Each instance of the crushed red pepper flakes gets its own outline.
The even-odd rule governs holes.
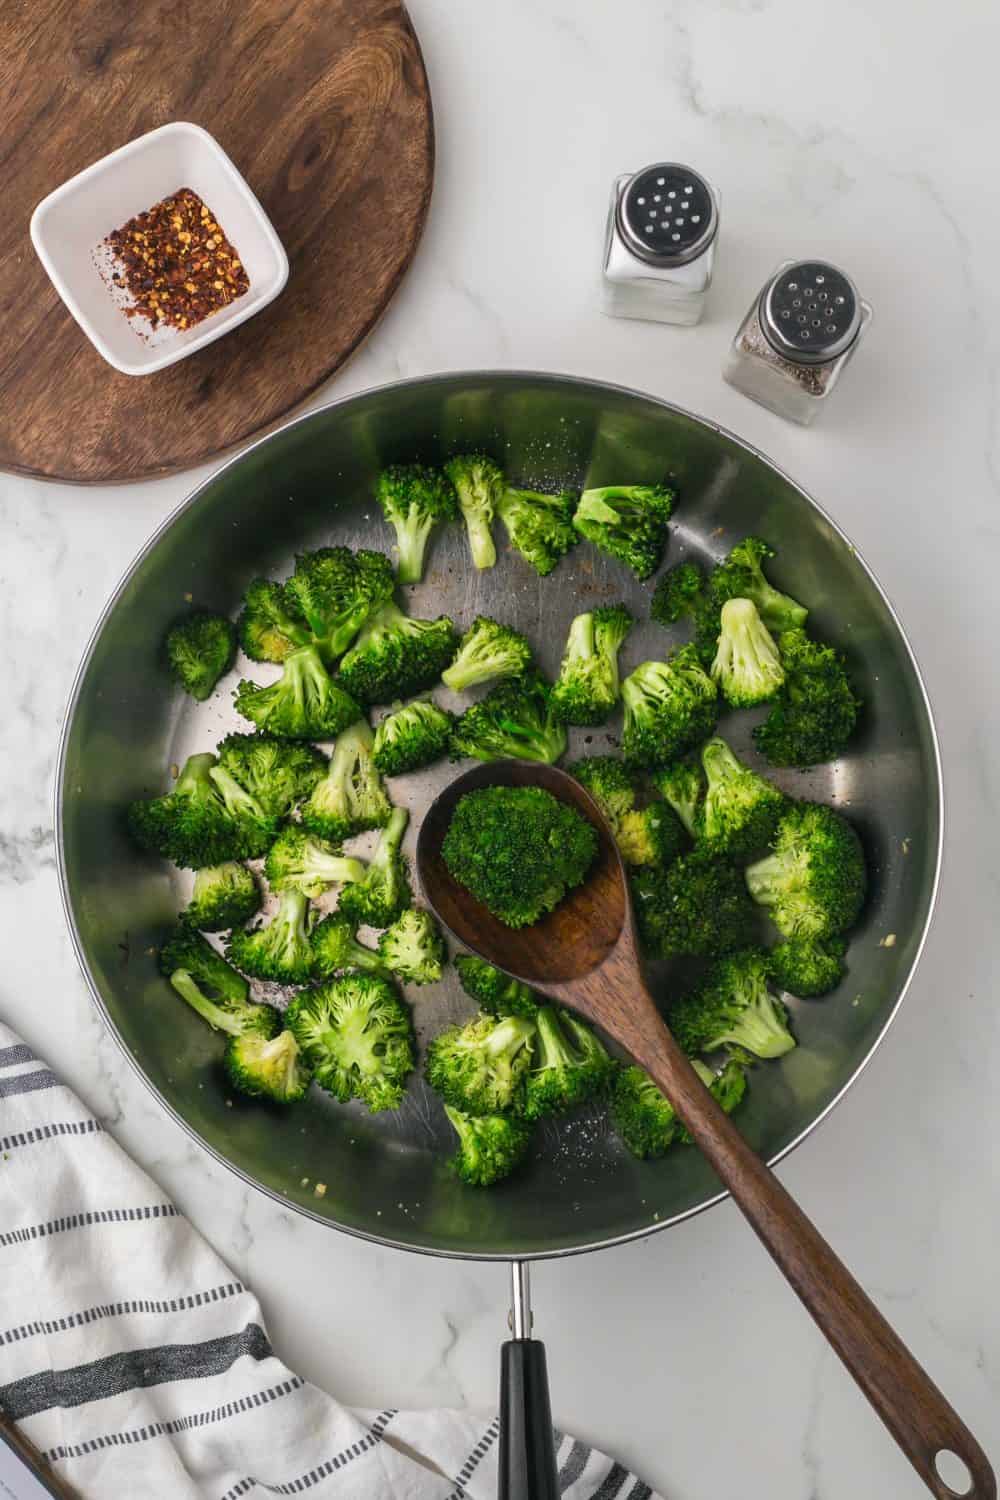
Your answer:
[[[209,208],[192,189],[182,187],[107,236],[106,243],[116,259],[111,281],[128,293],[132,304],[124,309],[128,316],[146,318],[154,328],[164,324],[185,331],[243,295],[249,288],[249,277],[237,253]]]

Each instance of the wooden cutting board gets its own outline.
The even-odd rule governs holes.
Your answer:
[[[428,209],[433,175],[433,121],[426,72],[406,9],[393,0],[12,0],[0,4],[0,159],[4,200],[0,223],[0,469],[80,483],[128,481],[194,466],[273,423],[300,403],[344,362],[377,322],[413,257]],[[124,377],[103,361],[60,302],[29,242],[28,221],[37,202],[68,177],[138,135],[174,119],[194,121],[214,135],[259,196],[288,252],[291,268],[287,288],[272,305],[202,351],[148,377]]]

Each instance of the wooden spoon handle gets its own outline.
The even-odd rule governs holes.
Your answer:
[[[633,1037],[617,1034],[665,1094],[795,1292],[932,1493],[941,1500],[997,1500],[997,1483],[990,1461],[961,1419],[795,1201],[747,1143],[709,1093],[662,1022],[652,1016],[636,1023]],[[969,1471],[971,1488],[953,1490],[939,1475],[935,1461],[943,1451],[958,1455]]]

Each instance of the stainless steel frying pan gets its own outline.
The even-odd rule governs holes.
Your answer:
[[[845,807],[863,837],[872,875],[870,902],[851,946],[849,980],[826,1001],[792,1003],[799,1048],[755,1073],[739,1125],[758,1152],[772,1163],[793,1148],[831,1109],[868,1061],[898,1008],[923,944],[935,896],[941,848],[941,772],[932,718],[916,664],[897,618],[874,577],[832,520],[784,474],[738,439],[666,403],[622,389],[556,376],[480,373],[431,377],[352,396],[292,423],[233,460],[196,490],[147,544],[108,605],[82,662],[67,715],[57,779],[59,868],[68,921],[91,991],[129,1060],[191,1136],[250,1183],[316,1219],[382,1243],[429,1253],[516,1261],[596,1249],[663,1229],[719,1200],[718,1183],[695,1151],[677,1150],[658,1162],[638,1163],[624,1152],[598,1116],[546,1125],[527,1170],[488,1194],[463,1188],[445,1169],[450,1130],[435,1099],[416,1078],[399,1114],[373,1117],[316,1092],[287,1115],[229,1099],[218,1073],[216,1039],[159,978],[151,953],[186,896],[186,877],[136,852],[123,833],[122,804],[167,787],[170,766],[237,726],[226,682],[211,704],[194,707],[168,686],[158,656],[164,630],[189,600],[233,612],[251,576],[287,573],[297,550],[333,541],[387,548],[392,537],[371,499],[373,477],[383,464],[485,446],[517,482],[540,488],[673,477],[680,492],[672,554],[714,559],[745,533],[758,532],[781,547],[772,574],[777,584],[810,603],[815,630],[847,651],[867,705],[862,728],[844,759],[815,771],[780,776],[788,790]],[[426,577],[408,602],[414,614],[450,613],[461,624],[483,611],[517,625],[532,638],[544,668],[555,671],[569,620],[584,607],[623,597],[640,622],[626,647],[625,666],[662,653],[668,638],[647,620],[649,590],[582,545],[545,581],[505,548],[494,571],[473,573],[460,527],[434,540]],[[471,1009],[452,975],[414,997],[418,1034],[426,1036]],[[443,765],[396,784],[419,826],[420,812],[454,771]],[[609,748],[604,731],[576,731],[572,754]],[[752,714],[722,724],[738,750],[748,749]],[[300,1185],[303,1178],[330,1185],[322,1200]]]

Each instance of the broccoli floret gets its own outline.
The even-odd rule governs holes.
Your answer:
[[[796,1045],[789,1030],[786,1007],[768,991],[769,957],[762,949],[748,948],[718,960],[711,968],[704,983],[697,989],[675,1001],[668,1011],[667,1022],[678,1044],[688,1053],[711,1052],[727,1045],[761,1058],[775,1058],[783,1055]]]
[[[432,917],[428,912],[411,908],[404,911],[380,937],[378,951],[384,965],[404,981],[420,985],[436,982],[441,979],[446,952],[443,940]]]
[[[784,671],[776,644],[761,620],[756,608],[749,599],[735,598],[726,602],[721,611],[717,650],[711,666],[711,676],[719,685],[726,701],[734,708],[748,708],[775,698],[784,680]]]
[[[447,1104],[472,1115],[487,1115],[499,1112],[523,1113],[525,1077],[530,1066],[536,1029],[534,1022],[523,1017],[511,1016],[498,1019],[487,1015],[482,1015],[462,1026],[453,1026],[439,1033],[429,1044],[426,1067],[427,1082],[440,1094]]]
[[[442,856],[451,876],[506,925],[515,929],[535,922],[583,881],[599,849],[596,828],[573,808],[540,787],[491,786],[467,793],[458,800],[442,844]]]
[[[823,938],[847,931],[856,921],[866,895],[866,866],[860,841],[849,821],[829,807],[808,802],[795,803],[780,817],[768,856],[746,869],[746,881],[750,894],[759,905],[765,907],[777,927],[786,937]]]
[[[839,935],[824,938],[789,937],[770,950],[769,961],[771,976],[778,986],[789,993],[802,998],[817,998],[831,991],[839,985],[846,972],[844,957],[847,947],[846,939]]]
[[[531,664],[531,646],[523,635],[489,617],[479,615],[463,637],[456,658],[442,675],[441,681],[453,691],[461,691],[491,680],[521,676]]]
[[[409,1010],[386,979],[372,974],[345,974],[297,994],[285,1013],[286,1024],[292,1032],[317,1083],[343,1103],[357,1097],[373,1112],[398,1108],[404,1096],[407,1079],[414,1066],[413,1028]]]
[[[718,1072],[714,1072],[700,1060],[694,1059],[692,1066],[716,1101],[726,1114],[731,1114],[744,1097],[747,1086],[747,1071],[745,1065],[735,1057],[730,1057]],[[680,1122],[676,1138],[679,1144],[693,1144],[693,1138],[687,1129]]]
[[[653,769],[665,766],[680,752],[708,736],[714,728],[718,712],[716,685],[701,666],[694,648],[690,645],[680,648],[668,661],[648,661],[638,666],[621,684],[625,713],[622,744],[626,760],[637,766]]]
[[[353,553],[347,546],[321,548],[297,556],[295,571],[284,586],[284,596],[290,610],[308,626],[308,643],[316,646],[328,665],[346,650],[375,608],[392,598],[395,582],[391,563],[384,554],[366,549]]]
[[[694,755],[683,757],[657,772],[654,778],[655,784],[690,836],[698,837],[701,827],[701,801],[704,788],[704,779],[699,760]]]
[[[667,571],[658,581],[651,600],[650,613],[652,619],[663,626],[669,626],[686,617],[695,615],[698,604],[703,595],[704,575],[697,564],[690,560],[678,563]]]
[[[223,616],[206,611],[193,611],[169,629],[165,642],[166,658],[171,675],[180,686],[196,700],[203,701],[208,698],[219,680],[232,666],[236,650],[236,630],[232,623]]]
[[[632,617],[624,605],[618,604],[578,615],[571,624],[558,678],[552,692],[553,713],[565,724],[595,726],[604,722],[617,704],[620,692],[618,652],[632,625]]]
[[[492,524],[498,499],[504,487],[503,475],[498,465],[484,454],[472,454],[454,457],[444,465],[445,473],[455,489],[459,507],[466,525],[474,567],[478,570],[492,568],[496,561],[496,551],[492,535]]]
[[[204,867],[196,872],[192,897],[181,916],[183,924],[202,931],[211,932],[227,930],[245,923],[258,912],[261,904],[261,892],[254,874],[242,864],[232,860],[215,866]]]
[[[238,623],[239,640],[244,652],[251,660],[281,663],[294,651],[312,643],[312,635],[304,621],[294,618],[282,584],[258,577],[249,584],[244,596],[244,604]]]
[[[309,938],[309,900],[302,892],[288,888],[279,894],[277,910],[269,922],[254,928],[238,928],[231,933],[227,947],[227,955],[240,970],[253,977],[285,984],[299,984],[308,981],[312,973],[312,951]]]
[[[461,985],[467,995],[477,1003],[481,1010],[497,1017],[515,1015],[532,1019],[537,1013],[540,1002],[534,991],[527,985],[503,973],[481,958],[468,954],[457,956],[454,961]]]
[[[552,711],[551,688],[540,675],[532,671],[521,678],[501,681],[479,702],[470,706],[456,720],[451,739],[451,757],[457,759],[467,756],[486,761],[514,758],[553,764],[565,751],[567,740],[565,728],[557,721]]]
[[[345,970],[353,969],[368,972],[387,974],[388,970],[377,952],[358,941],[352,924],[346,916],[338,910],[323,918],[312,931],[310,938],[313,955],[313,973],[315,977],[325,979]]]
[[[727,600],[739,597],[749,599],[756,607],[764,624],[770,632],[779,632],[800,627],[804,624],[808,614],[807,609],[789,596],[773,588],[764,576],[762,563],[775,555],[775,550],[760,538],[751,536],[742,540],[711,573],[708,586],[716,606],[721,607]]]
[[[535,1020],[537,1031],[531,1068],[525,1080],[524,1116],[532,1120],[570,1110],[603,1092],[617,1066],[594,1033],[570,1012],[545,1004],[538,1011]]]
[[[547,576],[562,558],[580,538],[573,524],[573,515],[577,501],[577,493],[570,491],[548,494],[530,490],[507,487],[500,496],[497,508],[512,545],[541,576]]]
[[[139,846],[181,866],[195,869],[262,854],[273,838],[277,827],[257,816],[233,816],[212,773],[218,770],[214,754],[203,753],[189,757],[171,791],[161,796],[132,802],[127,813],[129,831]]]
[[[362,878],[344,888],[339,897],[339,910],[358,926],[365,925],[384,929],[395,920],[409,904],[411,894],[406,865],[400,850],[409,815],[407,809],[395,807],[381,835],[379,842]]]
[[[253,1033],[267,1037],[274,1036],[281,1026],[280,1014],[274,1007],[252,1003],[246,980],[232,968],[201,934],[185,928],[178,928],[159,951],[159,967],[177,992],[212,1028],[233,1036]]]
[[[741,870],[703,849],[694,849],[665,867],[647,866],[632,873],[632,889],[637,922],[642,942],[651,956],[663,958],[680,954],[699,956],[721,955],[749,944],[754,926],[754,910],[746,891]]]
[[[325,777],[315,784],[301,814],[302,824],[313,834],[336,841],[386,824],[391,813],[391,806],[373,757],[374,737],[368,724],[362,719],[338,737]]]
[[[667,528],[676,495],[671,486],[661,485],[610,486],[588,489],[582,493],[572,521],[576,529],[602,551],[626,564],[641,581],[647,579],[659,565],[667,535]]]
[[[780,816],[787,804],[786,796],[769,781],[739,760],[725,741],[715,736],[703,747],[701,757],[707,782],[707,789],[699,817],[699,832],[706,846],[716,852],[736,858],[749,855],[765,847],[771,839]]]
[[[488,1187],[510,1175],[522,1161],[530,1144],[532,1128],[526,1121],[507,1115],[471,1116],[446,1104],[445,1112],[458,1136],[458,1149],[449,1161],[450,1168],[461,1181],[471,1186]]]
[[[227,1043],[222,1063],[228,1079],[234,1089],[249,1096],[267,1098],[278,1103],[288,1103],[300,1101],[308,1090],[311,1074],[303,1062],[299,1046],[290,1030],[285,1029],[270,1038],[254,1033],[231,1037]]]
[[[409,618],[391,600],[372,615],[355,644],[340,663],[340,679],[345,689],[364,705],[389,702],[414,695],[434,685],[455,654],[459,637],[452,620],[445,615],[433,620]]]
[[[267,812],[259,800],[244,788],[220,762],[212,767],[209,774],[227,813],[244,830],[248,857],[258,856],[266,850],[275,837],[280,826],[280,817]]]
[[[271,735],[234,733],[226,737],[217,748],[219,767],[226,772],[255,800],[267,816],[284,819],[307,796],[326,771],[326,757],[312,745],[279,739]]]
[[[287,656],[279,681],[261,688],[245,678],[239,683],[234,696],[236,710],[260,729],[279,737],[295,739],[332,739],[361,717],[361,711],[354,699],[329,674],[316,647],[304,647]]]
[[[454,715],[430,701],[418,700],[402,707],[381,720],[376,729],[372,757],[377,770],[386,775],[395,776],[418,770],[447,754],[455,719]]]
[[[616,1076],[611,1099],[611,1117],[614,1127],[628,1150],[639,1159],[662,1157],[673,1142],[691,1143],[691,1138],[666,1097],[643,1069],[633,1065],[621,1069]],[[729,1060],[719,1073],[713,1073],[701,1060],[694,1060],[692,1066],[726,1113],[731,1113],[742,1098],[746,1088],[745,1070],[736,1060]]]
[[[810,640],[802,629],[781,633],[778,643],[786,676],[783,689],[766,721],[753,731],[758,750],[774,765],[804,768],[836,758],[841,754],[855,727],[861,703],[852,690],[842,656],[832,648]]]
[[[283,829],[269,851],[265,861],[265,873],[273,891],[297,891],[308,897],[317,898],[332,886],[364,880],[366,869],[363,860],[341,854],[337,847],[311,834],[300,825],[292,824]]]
[[[625,815],[614,834],[622,860],[630,866],[666,865],[676,859],[688,845],[685,831],[673,811],[664,803],[653,803],[641,809],[634,809]]]
[[[616,832],[623,818],[634,809],[636,800],[636,779],[634,773],[617,756],[609,755],[583,757],[566,768],[584,787],[594,799],[613,832]]]
[[[433,529],[439,523],[456,518],[458,510],[457,499],[451,481],[439,471],[422,464],[394,465],[382,472],[377,482],[376,495],[386,519],[394,528],[398,553],[397,576],[400,583],[418,583],[422,577],[426,545]]]

